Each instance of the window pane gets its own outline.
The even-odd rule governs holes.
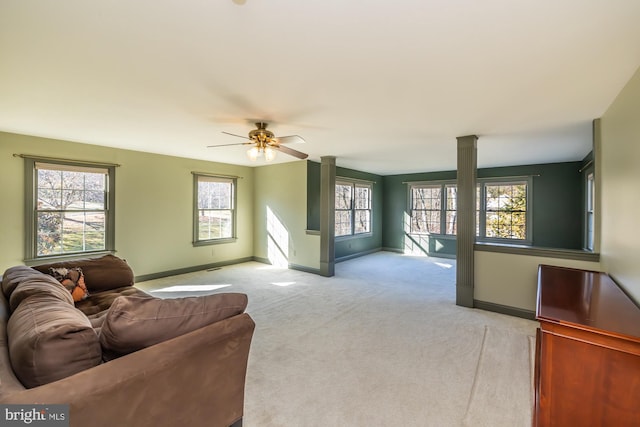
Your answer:
[[[59,190],[62,189],[62,170],[56,170],[38,169],[37,173],[38,183],[38,188]]]
[[[418,187],[412,189],[412,197],[413,209],[435,209],[439,210],[441,206],[441,190],[440,186],[436,187]]]
[[[336,184],[335,201],[335,209],[352,209],[352,186],[350,185]]]
[[[449,185],[446,188],[446,213],[445,234],[450,235],[455,235],[457,232],[457,186]]]
[[[355,233],[365,233],[370,231],[370,216],[371,214],[369,210],[355,210]]]
[[[198,209],[232,209],[233,191],[233,183],[229,182],[198,181]]]
[[[455,211],[447,211],[446,216],[446,227],[445,234],[450,235],[456,235],[457,233],[457,212]]]
[[[440,221],[441,215],[440,211],[414,211],[412,217],[412,232],[417,233],[440,234]]]
[[[76,212],[67,212],[63,218],[62,235],[62,244],[64,252],[76,252],[99,249],[105,249],[105,217],[104,213]]]
[[[335,211],[335,236],[339,236],[350,235],[352,227],[351,226],[351,211]]]
[[[527,185],[523,183],[516,184],[487,184],[485,187],[486,195],[485,199],[486,207],[486,228],[485,233],[487,237],[526,240],[526,201]]]
[[[370,187],[366,186],[359,186],[355,185],[355,204],[354,209],[370,209]]]
[[[205,240],[225,238],[231,238],[233,229],[232,220],[232,211],[228,210],[199,210],[199,229],[198,240]]]
[[[78,166],[70,166],[68,171],[64,165],[54,164],[49,165],[39,164],[37,171],[36,191],[37,201],[35,208],[36,220],[36,256],[44,256],[100,250],[106,249],[107,218],[106,205],[107,174],[77,170]]]
[[[37,214],[36,239],[36,252],[38,256],[52,255],[53,254],[62,253],[62,213],[41,212]]]

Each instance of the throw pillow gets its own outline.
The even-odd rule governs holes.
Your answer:
[[[89,295],[85,283],[82,269],[78,267],[72,268],[57,268],[51,267],[49,270],[51,275],[69,290],[75,303],[86,299]]]
[[[142,349],[147,347],[179,336],[224,319],[244,312],[247,305],[247,295],[238,293],[224,293],[203,296],[172,299],[164,299],[135,296],[123,296],[116,298],[109,310],[100,330],[99,339],[103,353],[103,360],[110,360]]]

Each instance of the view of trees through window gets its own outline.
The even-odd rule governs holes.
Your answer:
[[[480,183],[477,188],[476,213],[476,235],[483,238],[513,239],[522,240],[527,240],[527,182]],[[457,185],[448,183],[436,184],[414,184],[410,186],[411,206],[411,233],[420,234],[451,235],[457,235]]]
[[[366,233],[371,232],[371,184],[340,182],[335,185],[335,237],[357,234]]]
[[[486,214],[485,236],[489,238],[500,238],[526,240],[527,236],[526,222],[527,208],[527,188],[526,183],[508,183],[506,184],[485,184],[485,206]]]
[[[70,167],[66,169],[57,165],[39,165],[37,169],[36,190],[36,256],[43,256],[100,250],[104,250],[106,241],[106,212],[107,174],[106,170]]]
[[[222,179],[213,177],[199,176],[197,188],[198,221],[197,240],[208,240],[228,238],[233,238],[233,210],[234,188],[233,181],[229,179]]]

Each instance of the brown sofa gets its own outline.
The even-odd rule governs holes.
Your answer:
[[[154,426],[240,426],[242,422],[247,361],[255,323],[245,311],[247,295],[230,293],[171,300],[154,298],[133,286],[133,273],[125,261],[111,255],[102,257],[33,267],[17,266],[9,269],[3,274],[0,296],[0,404],[70,404],[70,426]],[[50,267],[78,267],[83,271],[89,298],[75,303],[68,289],[47,273]]]

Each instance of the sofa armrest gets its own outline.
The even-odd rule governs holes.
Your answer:
[[[248,313],[243,313],[103,364],[58,381],[3,397],[1,403],[44,404],[70,404],[70,426],[111,427],[115,425],[144,427],[205,426],[228,426],[241,419],[243,412],[245,379],[250,345],[255,325]]]

